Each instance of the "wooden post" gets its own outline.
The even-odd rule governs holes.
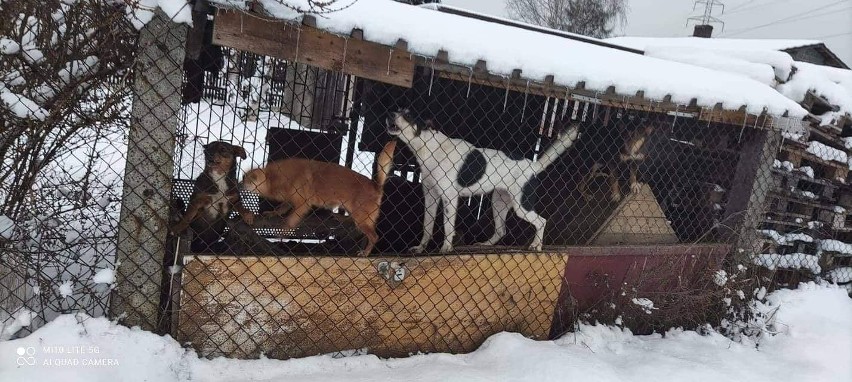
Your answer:
[[[154,330],[157,326],[166,238],[168,230],[169,204],[174,166],[175,129],[178,123],[187,26],[171,22],[165,15],[158,11],[155,16],[140,32],[137,61],[135,71],[133,107],[123,188],[122,206],[119,225],[117,256],[117,286],[111,297],[110,316],[119,318],[128,326],[139,326],[145,330]]]
[[[744,141],[730,191],[723,224],[734,229],[728,232],[727,239],[734,245],[735,257],[742,249],[744,254],[751,254],[759,250],[759,245],[757,230],[765,215],[766,201],[773,184],[771,169],[782,140],[780,131],[753,129],[743,136]]]

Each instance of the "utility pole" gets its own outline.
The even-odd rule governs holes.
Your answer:
[[[696,16],[692,16],[687,19],[687,27],[691,21],[695,21],[696,23],[693,36],[698,37],[710,38],[712,35],[713,28],[712,24],[722,24],[722,30],[724,30],[724,22],[720,19],[713,16],[713,14],[716,8],[721,8],[720,14],[724,13],[725,6],[721,1],[715,0],[695,0],[693,10],[697,10],[700,5],[704,7],[703,14]]]

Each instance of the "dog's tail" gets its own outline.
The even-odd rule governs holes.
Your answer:
[[[381,194],[384,185],[392,169],[393,161],[393,157],[397,142],[396,140],[392,140],[385,144],[385,146],[378,156],[377,165],[377,170],[374,176],[374,181]]]
[[[579,126],[575,124],[569,127],[568,131],[558,136],[551,146],[542,153],[538,160],[541,170],[545,169],[553,163],[566,151],[574,144],[579,134]]]

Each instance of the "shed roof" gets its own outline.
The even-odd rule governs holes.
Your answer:
[[[448,62],[473,67],[479,61],[485,61],[489,72],[508,76],[520,69],[524,78],[540,82],[551,76],[553,83],[571,87],[583,82],[586,89],[604,92],[614,87],[616,93],[629,96],[642,92],[646,98],[661,100],[670,97],[672,102],[687,105],[692,101],[701,107],[712,108],[718,104],[729,111],[744,108],[751,114],[767,113],[800,118],[808,114],[803,108],[765,84],[725,72],[641,55],[531,30],[461,16],[385,0],[359,0],[348,7],[316,17],[316,28],[348,37],[354,29],[361,29],[365,40],[392,47],[403,38],[410,53],[436,58],[440,51],[448,52]],[[273,18],[298,22],[302,20],[303,13],[296,10],[309,10],[307,0],[256,0],[267,14]],[[226,0],[211,1],[222,7],[245,9],[244,1]]]
[[[805,46],[822,45],[820,41],[802,40],[775,40],[699,38],[693,37],[675,38],[619,37],[605,40],[608,42],[642,50],[649,56],[702,66],[745,76],[759,81],[776,88],[778,92],[797,102],[805,102],[809,92],[816,95],[837,109],[830,113],[823,115],[822,121],[827,123],[840,115],[852,115],[852,71],[845,69],[794,61],[792,57],[784,51]]]
[[[815,40],[775,39],[737,39],[715,38],[685,37],[616,37],[602,40],[604,41],[626,47],[641,50],[645,50],[651,47],[665,46],[670,47],[684,47],[708,49],[731,49],[754,50],[786,50],[796,48],[823,44],[823,42]]]

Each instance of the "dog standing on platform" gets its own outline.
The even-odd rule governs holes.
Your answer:
[[[410,250],[416,253],[422,253],[431,239],[439,200],[444,206],[444,241],[440,252],[451,252],[459,198],[485,194],[493,191],[492,206],[495,234],[482,245],[494,245],[506,234],[506,216],[511,208],[517,216],[535,226],[536,234],[529,248],[541,251],[546,220],[534,211],[538,180],[536,176],[550,165],[573,145],[578,136],[578,126],[572,126],[554,141],[552,145],[535,161],[525,159],[515,160],[498,150],[479,148],[462,139],[451,138],[440,132],[428,129],[429,123],[415,121],[408,109],[393,113],[388,122],[388,133],[398,137],[412,149],[422,172],[422,183],[425,200],[425,211],[423,225],[424,232],[420,244]]]
[[[190,226],[198,239],[208,245],[216,242],[223,236],[226,226],[226,221],[231,212],[236,210],[247,224],[252,224],[255,215],[243,206],[237,187],[236,174],[236,157],[246,159],[246,153],[243,148],[224,141],[215,141],[204,146],[205,166],[204,171],[195,181],[193,190],[188,207],[182,218],[170,230],[175,234],[181,234]]]
[[[620,126],[619,131],[615,138],[605,139],[600,139],[604,147],[598,146],[596,152],[606,159],[594,163],[591,168],[578,187],[579,191],[588,202],[594,197],[588,190],[588,185],[596,176],[607,176],[611,201],[617,203],[622,200],[623,195],[619,179],[625,170],[628,174],[628,181],[630,193],[639,193],[641,186],[637,175],[640,165],[646,158],[644,151],[645,145],[655,130],[655,125],[649,122],[636,126]],[[617,147],[618,152],[614,152]]]
[[[283,228],[289,230],[297,227],[313,208],[333,209],[341,207],[349,213],[358,229],[366,236],[368,243],[358,256],[368,256],[379,239],[375,229],[380,212],[380,205],[383,195],[383,187],[391,170],[396,141],[389,141],[378,157],[378,168],[372,180],[348,168],[333,163],[297,158],[292,158],[268,163],[266,167],[250,170],[243,179],[243,186],[246,190],[254,192],[265,198],[282,203],[281,208],[291,208],[287,213]],[[282,214],[286,211],[276,211]]]

